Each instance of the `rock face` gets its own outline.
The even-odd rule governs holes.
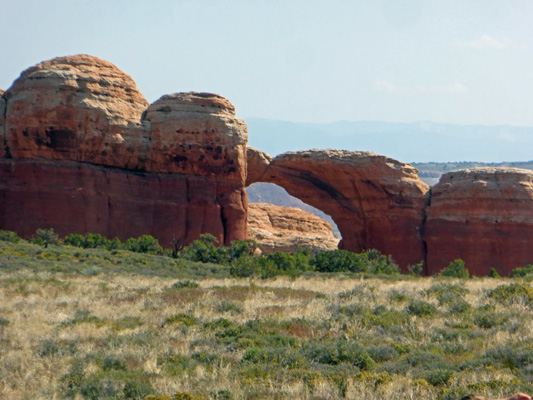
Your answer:
[[[252,147],[248,146],[247,149],[247,170],[246,187],[256,182],[262,182],[266,179],[263,177],[267,174],[269,166],[272,160],[272,157],[266,153]]]
[[[425,233],[427,245],[427,266],[429,275],[438,272],[452,261],[459,258],[465,261],[466,267],[475,275],[486,275],[492,267],[503,275],[507,275],[512,269],[533,263],[533,171],[508,168],[475,168],[445,174],[431,192],[431,203],[427,210]]]
[[[108,165],[121,166],[114,148],[123,142],[123,135],[128,126],[139,124],[141,115],[149,104],[137,89],[133,80],[109,62],[86,55],[59,57],[26,69],[5,94],[7,101],[6,123],[7,145],[13,158],[38,158],[83,161]]]
[[[339,241],[333,236],[329,224],[321,218],[297,208],[276,206],[263,203],[249,203],[248,208],[248,228],[249,238],[257,241],[260,245],[261,250],[268,253],[277,252],[291,252],[299,248],[306,248],[313,252],[318,252],[336,249]]]
[[[391,254],[402,269],[406,270],[408,265],[417,263],[425,259],[424,245],[421,232],[425,202],[424,195],[429,188],[417,178],[417,170],[408,165],[375,153],[337,150],[310,150],[282,154],[273,159],[267,167],[260,163],[261,172],[256,174],[260,180],[277,184],[283,187],[292,195],[332,216],[338,227],[343,238],[339,245],[341,249],[357,251],[374,248],[385,254]],[[249,179],[246,184],[254,183]]]
[[[206,232],[214,234],[222,243],[247,238],[245,181],[247,131],[244,123],[235,117],[235,110],[229,102],[218,95],[203,93],[181,93],[164,96],[149,106],[132,79],[109,62],[87,55],[58,58],[41,63],[24,71],[5,94],[5,145],[1,162],[0,195],[5,205],[0,212],[0,228],[14,230],[27,236],[38,228],[55,227],[59,234],[94,232],[123,239],[139,234],[153,233],[165,247],[174,239],[186,244]]]
[[[0,90],[0,157],[4,157],[5,155],[5,120],[6,104],[4,96],[5,91],[1,89]]]

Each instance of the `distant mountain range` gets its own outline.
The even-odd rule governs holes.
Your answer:
[[[472,161],[489,163],[528,160],[533,159],[533,127],[461,125],[445,124],[429,122],[399,123],[364,121],[353,122],[343,121],[328,123],[297,123],[257,118],[247,118],[249,145],[257,148],[274,156],[283,152],[316,148],[335,148],[349,150],[371,151],[391,157],[407,163]]]
[[[471,162],[458,162],[438,163],[434,162],[422,163],[412,163],[412,165],[419,170],[419,178],[426,183],[431,186],[435,185],[439,181],[442,174],[457,170],[478,167],[506,167],[528,169],[533,170],[533,161],[519,161],[517,162],[505,162],[493,163]]]

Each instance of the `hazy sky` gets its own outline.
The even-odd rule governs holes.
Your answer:
[[[0,25],[2,29],[2,56],[0,64],[0,88],[7,89],[24,69],[43,60],[64,55],[87,53],[109,60],[131,76],[150,103],[164,94],[190,90],[214,92],[226,97],[236,106],[238,117],[259,117],[292,121],[325,122],[340,120],[374,120],[406,122],[427,120],[463,124],[504,124],[533,126],[533,0],[398,0],[366,1],[228,0],[32,0],[0,0]]]

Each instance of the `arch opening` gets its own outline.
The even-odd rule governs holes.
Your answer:
[[[251,238],[266,246],[267,251],[293,251],[300,247],[309,249],[312,253],[337,249],[339,243],[342,238],[339,230],[333,218],[321,210],[314,207],[291,195],[282,187],[272,183],[257,182],[247,187],[248,207],[248,231]]]

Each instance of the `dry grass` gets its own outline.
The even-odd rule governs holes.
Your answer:
[[[376,279],[304,278],[295,279],[279,278],[272,280],[208,279],[199,281],[199,288],[171,290],[174,280],[156,277],[115,275],[77,276],[22,271],[0,274],[0,316],[7,322],[0,326],[0,399],[60,399],[69,394],[68,378],[77,362],[85,381],[92,379],[100,389],[111,381],[118,387],[113,397],[102,390],[95,398],[123,398],[124,383],[137,381],[163,395],[185,392],[215,399],[217,393],[226,393],[234,399],[286,398],[295,399],[415,399],[451,398],[462,390],[475,390],[490,395],[499,395],[518,388],[528,389],[525,378],[533,361],[515,368],[495,362],[458,370],[458,364],[479,360],[490,349],[530,347],[533,342],[531,308],[525,304],[502,305],[486,297],[487,291],[510,281],[489,279],[439,281],[431,278],[392,281]],[[259,335],[256,344],[247,344],[246,339],[221,339],[222,328],[211,328],[207,325],[224,318],[236,329],[251,321],[261,321],[261,331],[272,331],[291,343],[286,349],[299,351],[309,343],[356,342],[368,349],[383,345],[413,353],[417,351],[439,355],[450,367],[450,375],[442,384],[430,382],[421,370],[395,370],[404,355],[398,352],[391,361],[376,361],[375,369],[363,370],[350,366],[307,364],[303,367],[279,366],[279,371],[258,371],[269,364],[246,364],[242,360],[248,350],[264,339]],[[461,298],[471,305],[470,315],[449,313],[447,304],[441,304],[435,295],[428,295],[428,289],[442,282],[463,286],[469,291]],[[491,312],[508,314],[507,322],[489,328],[477,327],[471,314],[486,305]],[[435,306],[434,314],[426,316],[406,312],[407,306],[416,300]],[[72,398],[92,398],[79,385],[71,389]],[[199,353],[211,357],[208,361],[199,361]],[[448,331],[452,339],[438,339]],[[453,345],[459,349],[456,353],[448,347]]]

